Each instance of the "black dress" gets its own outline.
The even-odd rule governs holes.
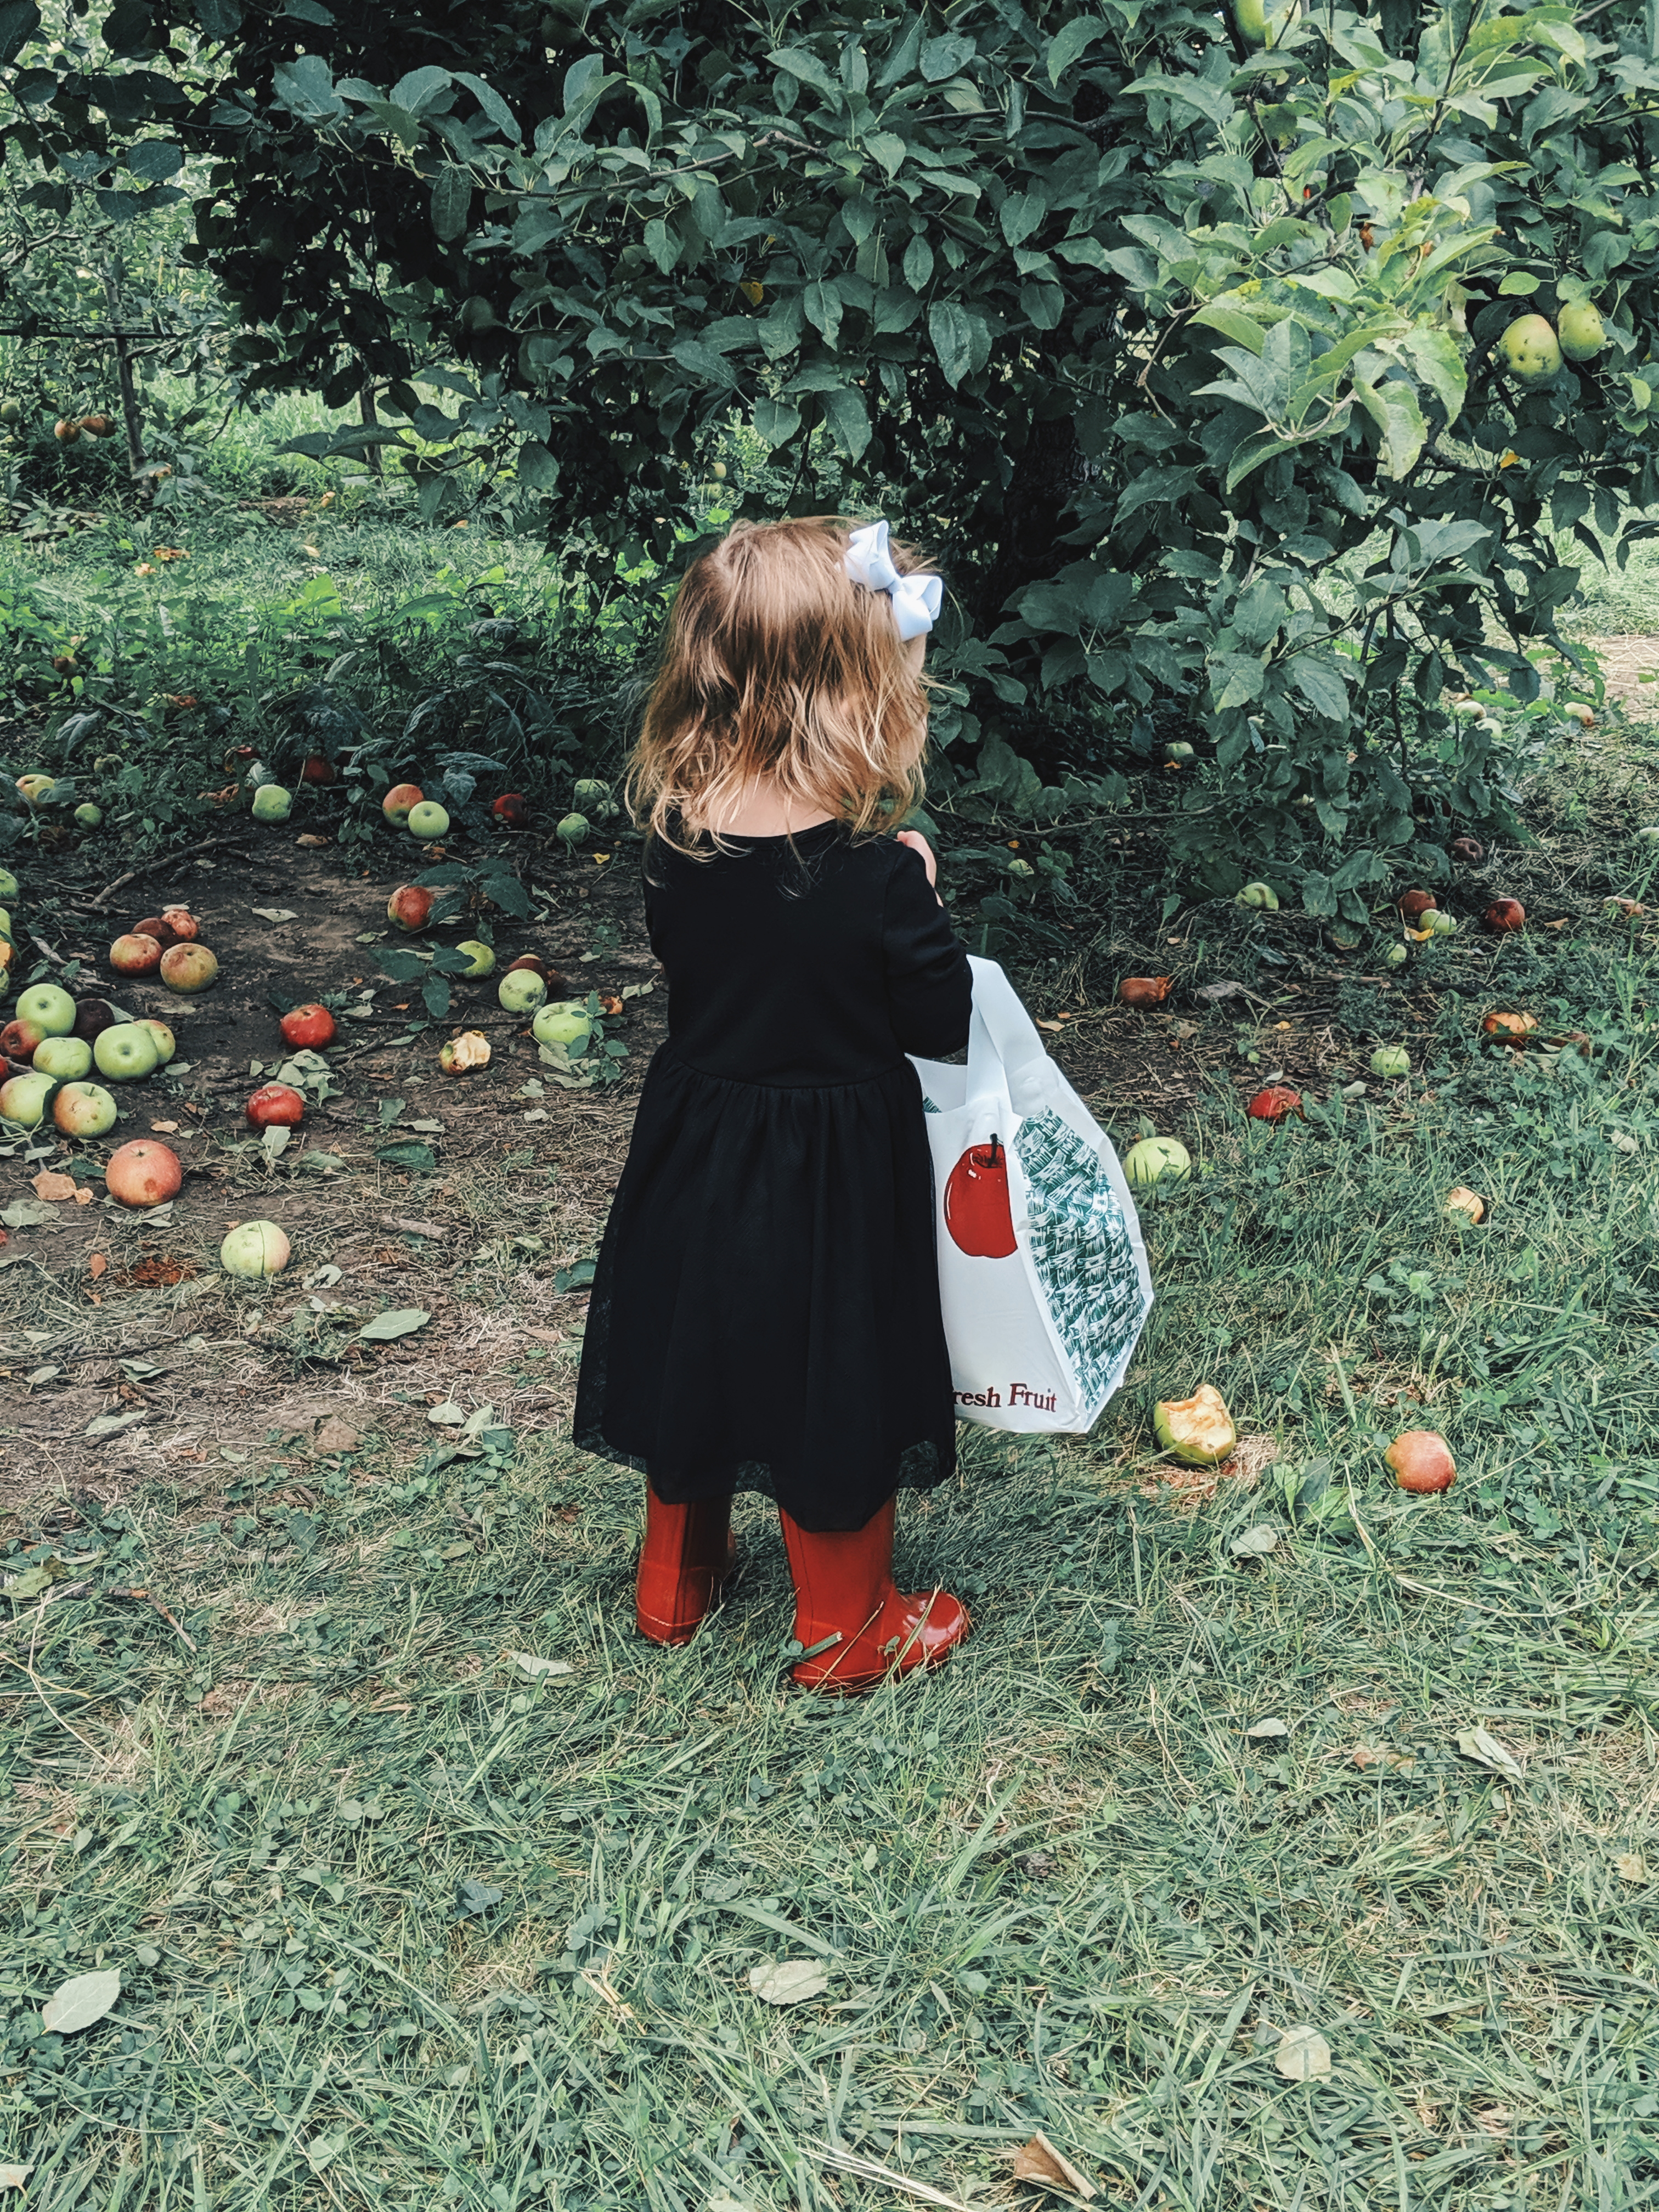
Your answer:
[[[832,822],[787,838],[744,838],[731,853],[696,860],[656,842],[647,848],[646,905],[651,941],[669,976],[668,1039],[652,1060],[596,1268],[573,1428],[579,1445],[646,1471],[665,1502],[685,1503],[746,1488],[764,1491],[809,1531],[859,1528],[902,1486],[931,1487],[955,1470],[954,1406],[936,1273],[931,1163],[920,1085],[905,1054],[939,1057],[966,1043],[972,994],[969,962],[914,850],[889,837],[856,841]]]

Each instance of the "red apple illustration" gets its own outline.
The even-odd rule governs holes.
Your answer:
[[[972,1146],[959,1158],[947,1179],[945,1195],[945,1217],[948,1231],[959,1249],[969,1255],[998,1258],[1012,1255],[1017,1248],[1010,1203],[1006,1152],[994,1133],[988,1143]]]

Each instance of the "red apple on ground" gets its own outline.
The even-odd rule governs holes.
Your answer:
[[[164,909],[161,920],[171,930],[176,941],[194,941],[199,935],[199,922],[187,908],[178,906],[169,906]]]
[[[221,1264],[228,1273],[242,1279],[261,1279],[282,1271],[289,1263],[291,1248],[288,1236],[276,1223],[259,1220],[240,1224],[228,1233],[221,1246]]]
[[[1520,930],[1525,923],[1525,909],[1518,900],[1506,896],[1495,900],[1486,910],[1484,917],[1485,927],[1495,933],[1506,933]]]
[[[1120,1002],[1133,1007],[1146,1008],[1159,1006],[1168,998],[1171,986],[1171,979],[1166,975],[1152,977],[1143,976],[1125,977],[1119,983],[1116,994]]]
[[[491,813],[495,821],[510,830],[521,830],[530,827],[531,811],[528,802],[523,794],[514,792],[501,794],[492,804]]]
[[[98,999],[88,999],[78,1001],[72,1033],[93,1042],[100,1032],[112,1024],[117,1018],[114,1011],[106,1001]]]
[[[37,1023],[15,1018],[0,1030],[0,1054],[13,1060],[31,1062],[35,1051],[46,1036],[47,1031]]]
[[[33,1127],[39,1125],[58,1085],[57,1079],[42,1073],[32,1072],[11,1077],[0,1086],[0,1116],[26,1127]]]
[[[945,1222],[954,1243],[968,1255],[996,1258],[1009,1256],[1018,1249],[1010,1203],[1006,1151],[994,1133],[988,1143],[970,1146],[960,1158],[947,1177],[944,1201]]]
[[[388,900],[386,909],[388,921],[405,931],[413,933],[425,927],[434,901],[434,891],[423,887],[406,884],[398,887]]]
[[[110,1091],[94,1083],[78,1081],[66,1084],[58,1093],[52,1103],[53,1121],[62,1133],[75,1138],[94,1138],[103,1135],[114,1126],[118,1114],[117,1104]]]
[[[523,971],[532,972],[546,982],[550,980],[552,971],[546,962],[539,956],[531,953],[526,953],[517,957],[507,963],[502,974]]]
[[[1249,1117],[1276,1125],[1291,1115],[1303,1115],[1303,1103],[1300,1093],[1290,1086],[1273,1085],[1260,1091],[1249,1101],[1246,1110]]]
[[[320,1050],[334,1040],[337,1031],[334,1016],[325,1006],[312,1002],[293,1009],[281,1018],[280,1029],[284,1040],[291,1048]]]
[[[406,828],[409,816],[414,806],[422,803],[423,794],[419,787],[412,783],[404,782],[392,787],[382,799],[382,813],[387,822],[398,829]]]
[[[1433,895],[1421,890],[1409,890],[1401,895],[1397,902],[1398,909],[1403,920],[1414,925],[1419,915],[1437,904]]]
[[[1486,1210],[1485,1202],[1479,1194],[1465,1186],[1459,1186],[1449,1191],[1443,1203],[1443,1212],[1465,1217],[1473,1224],[1478,1224],[1484,1219]]]
[[[301,1093],[288,1085],[273,1082],[261,1086],[249,1098],[245,1113],[249,1125],[255,1127],[296,1126],[302,1119],[306,1103]]]
[[[323,786],[330,784],[335,780],[335,770],[332,763],[325,757],[314,753],[305,760],[301,771],[301,781],[310,785]]]
[[[178,941],[177,934],[166,917],[147,917],[136,924],[132,933],[154,938],[164,951]]]
[[[1507,1039],[1519,1039],[1538,1030],[1538,1018],[1528,1012],[1492,1011],[1483,1018],[1481,1027],[1483,1035]]]
[[[133,932],[119,936],[111,945],[108,956],[109,964],[117,974],[136,976],[153,973],[159,969],[164,948],[158,938],[146,932]]]
[[[198,942],[175,945],[163,954],[160,968],[161,981],[175,993],[191,996],[210,988],[218,976],[218,962],[210,950]]]
[[[131,1141],[118,1148],[112,1156],[105,1173],[107,1189],[121,1203],[135,1208],[149,1208],[161,1204],[176,1196],[182,1185],[182,1169],[178,1158],[167,1146],[147,1139]]]
[[[1425,1431],[1409,1431],[1396,1437],[1384,1454],[1385,1462],[1393,1471],[1399,1487],[1413,1492],[1432,1493],[1447,1490],[1455,1479],[1455,1464],[1449,1449],[1438,1433]]]

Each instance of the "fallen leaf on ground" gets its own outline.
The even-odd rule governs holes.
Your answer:
[[[23,2189],[33,2170],[33,2165],[0,2165],[0,2189]]]
[[[1455,1741],[1460,1754],[1510,1780],[1519,1781],[1524,1779],[1524,1770],[1514,1754],[1497,1739],[1479,1727],[1458,1732]]]
[[[526,1327],[521,1332],[524,1335],[535,1341],[547,1346],[557,1346],[566,1341],[562,1331],[537,1327]]]
[[[325,837],[307,832],[298,836],[295,842],[298,847],[308,848],[319,849],[326,848],[330,841]]]
[[[76,1186],[71,1176],[52,1170],[42,1170],[33,1178],[32,1186],[38,1198],[46,1202],[53,1203],[72,1200],[76,1196]]]
[[[520,1670],[532,1678],[569,1674],[574,1671],[573,1663],[563,1660],[544,1657],[527,1651],[514,1651],[509,1656]]]
[[[1229,1548],[1232,1555],[1240,1558],[1262,1555],[1276,1548],[1279,1540],[1277,1530],[1268,1523],[1254,1525],[1232,1540]]]
[[[1035,1025],[1041,1030],[1055,1033],[1061,1032],[1062,1024],[1056,1020],[1048,1020],[1037,1018]]]
[[[820,1961],[812,1959],[763,1962],[750,1970],[749,1981],[752,1992],[766,2004],[787,2008],[823,1994],[829,1984],[829,1969]]]
[[[1625,1881],[1638,1884],[1644,1884],[1650,1879],[1645,1860],[1640,1853],[1630,1852],[1618,1855],[1613,1861],[1615,1869]]]
[[[89,1257],[88,1264],[88,1273],[94,1278],[100,1277],[106,1272],[109,1263],[107,1256],[104,1253],[94,1252]]]
[[[1332,2052],[1327,2040],[1312,2027],[1304,2024],[1285,2029],[1273,2057],[1277,2069],[1289,2081],[1303,2081],[1328,2077],[1332,2069]]]
[[[275,908],[252,907],[249,910],[257,916],[273,924],[281,924],[297,918],[296,911]]]
[[[387,1310],[364,1325],[358,1331],[359,1340],[374,1342],[387,1341],[413,1332],[427,1324],[432,1318],[428,1311],[416,1309]]]
[[[149,1127],[153,1132],[162,1133],[173,1133],[177,1132],[180,1125],[176,1120],[156,1120],[150,1122]]]
[[[63,1984],[47,2002],[41,2014],[42,2027],[48,2033],[72,2034],[100,2021],[118,2002],[122,1990],[118,1971],[107,1970],[76,1976]]]
[[[1352,1754],[1352,1763],[1363,1771],[1376,1766],[1394,1771],[1409,1772],[1415,1765],[1414,1755],[1400,1752],[1389,1747],[1362,1745],[1355,1748]]]
[[[1279,1718],[1267,1717],[1258,1722],[1245,1730],[1247,1737],[1254,1739],[1276,1738],[1288,1735],[1290,1732],[1287,1723]]]
[[[1013,2178],[1061,2191],[1087,2203],[1097,2195],[1097,2188],[1039,2131],[1012,2154],[1011,2168]]]

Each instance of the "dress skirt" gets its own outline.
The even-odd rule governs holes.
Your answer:
[[[860,1528],[901,1487],[931,1488],[955,1471],[955,1413],[935,1259],[932,1169],[919,1080],[907,1060],[870,1079],[823,1087],[769,1085],[716,1077],[690,1066],[669,1043],[658,1049],[643,1087],[629,1151],[604,1237],[591,1297],[574,1425],[578,1445],[645,1472],[665,1502],[688,1503],[748,1488],[769,1493],[803,1528],[824,1531]]]

